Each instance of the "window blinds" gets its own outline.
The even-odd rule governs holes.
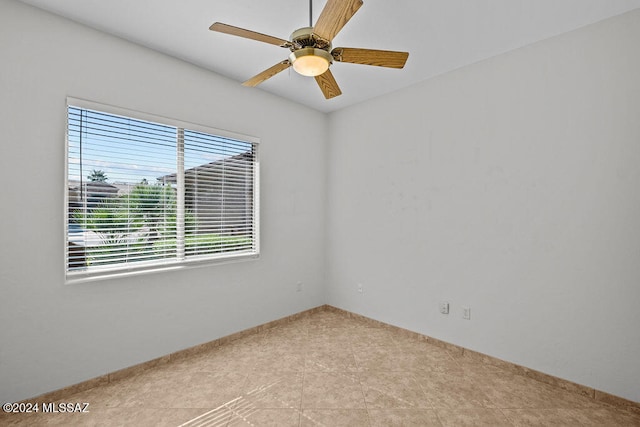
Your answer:
[[[257,175],[257,144],[215,135],[182,127],[142,120],[69,105],[67,142],[68,155],[67,270],[70,275],[100,271],[127,269],[193,260],[202,260],[257,253],[256,189]]]

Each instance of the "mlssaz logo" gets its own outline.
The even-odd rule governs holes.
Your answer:
[[[89,403],[42,403],[42,413],[84,413],[88,412]]]

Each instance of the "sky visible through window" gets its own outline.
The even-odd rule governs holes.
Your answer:
[[[68,112],[69,117],[68,130],[69,167],[68,174],[69,181],[87,181],[93,170],[105,172],[109,184],[135,184],[146,181],[150,184],[157,183],[159,178],[176,173],[176,143],[178,128],[171,126],[88,110],[84,110],[70,106]],[[185,150],[185,170],[234,156],[251,150],[251,143],[233,140],[185,129],[185,145],[190,146],[189,151]],[[207,141],[227,141],[223,149],[217,144],[217,151],[213,151]]]

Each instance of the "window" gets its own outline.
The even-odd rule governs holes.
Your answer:
[[[67,242],[66,271],[69,280],[132,270],[142,270],[194,262],[258,256],[258,143],[256,139],[179,122],[76,100],[69,99],[67,135],[67,183],[68,195],[66,229]]]

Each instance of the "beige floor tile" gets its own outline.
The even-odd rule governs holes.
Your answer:
[[[582,409],[575,411],[580,414],[580,418],[584,420],[589,420],[594,426],[597,425],[603,426],[608,424],[612,426],[640,426],[640,411],[636,410],[626,410],[612,407],[610,408],[586,409]]]
[[[306,409],[302,412],[300,425],[304,427],[310,427],[314,426],[323,427],[369,427],[369,419],[366,409],[322,409],[312,410]]]
[[[575,427],[579,426],[606,427],[612,427],[623,426],[627,427],[640,426],[640,416],[635,415],[630,412],[618,409],[571,409],[555,408],[542,410],[526,409],[503,410],[504,415],[517,427],[524,426],[568,426]]]
[[[556,402],[556,407],[563,408],[580,408],[597,409],[609,407],[607,403],[600,402],[586,396],[552,386],[546,385],[547,390],[546,395],[548,396]]]
[[[239,373],[234,371],[222,372],[198,372],[169,380],[149,383],[145,383],[138,394],[128,396],[127,403],[120,406],[131,406],[149,408],[214,408],[238,396],[246,381],[247,373]]]
[[[17,426],[171,426],[198,427],[255,426],[466,426],[640,426],[640,410],[615,407],[580,394],[567,391],[486,363],[475,357],[461,357],[446,349],[410,335],[377,324],[331,312],[320,312],[225,344],[211,350],[176,359],[133,376],[72,395],[62,400],[68,402],[88,402],[90,414],[38,414],[26,415],[0,414],[0,425]]]
[[[307,336],[308,332],[308,327],[301,322],[292,322],[287,324],[269,329],[263,332],[264,339],[269,339],[269,337],[281,337],[297,339],[296,338]]]
[[[303,372],[305,365],[305,356],[304,352],[284,349],[277,349],[279,350],[264,351],[253,366],[252,370],[259,372]]]
[[[361,386],[358,377],[352,373],[330,372],[326,373],[322,372],[307,372],[304,374],[303,395],[303,400],[302,405],[303,409],[332,409],[365,408],[364,399]]]
[[[441,360],[428,362],[428,364],[422,367],[416,371],[416,375],[421,375],[426,373],[437,372],[445,373],[460,374],[464,373],[464,369],[458,364],[456,360],[452,359],[448,360],[445,359]]]
[[[441,426],[435,411],[426,409],[370,409],[369,413],[372,427],[437,427]]]
[[[235,340],[224,346],[225,347],[259,348],[263,343],[268,335],[265,333],[254,333]]]
[[[574,407],[594,408],[601,407],[600,403],[592,399],[545,384],[535,380],[518,375],[512,373],[511,377],[506,375],[501,377],[485,378],[484,382],[479,383],[478,389],[486,395],[492,403],[492,407],[507,409],[526,409],[533,408],[546,409],[567,407],[576,408]]]
[[[491,407],[493,403],[483,391],[479,389],[476,383],[461,370],[453,370],[447,371],[434,370],[426,372],[421,372],[415,375],[417,381],[423,389],[428,399],[435,409],[459,409],[482,408]]]
[[[101,427],[121,426],[126,427],[154,426],[163,427],[176,427],[197,417],[204,412],[198,409],[165,409],[125,408],[113,408],[109,409],[94,409],[87,413],[44,413],[19,415],[5,419],[0,419],[0,425],[8,427],[15,426],[37,427],[42,426],[54,426]],[[226,425],[228,418],[226,418],[223,424],[216,425],[212,424],[208,427],[216,427]]]
[[[336,348],[341,349],[351,349],[351,336],[346,332],[342,330],[331,329],[324,332],[315,333],[309,334],[308,339],[306,343],[308,351],[322,350],[326,350],[330,351]]]
[[[448,409],[460,409],[483,408],[491,407],[492,403],[486,395],[470,384],[463,384],[459,383],[445,386],[441,385],[423,387],[428,400],[434,408],[439,409],[443,408]]]
[[[454,360],[450,353],[446,350],[440,347],[430,344],[425,341],[402,337],[396,340],[397,345],[402,353],[414,354],[423,356],[434,362],[441,362]]]
[[[244,389],[234,407],[244,407],[268,409],[294,409],[299,410],[301,406],[303,378],[303,373],[285,373],[263,372],[254,372],[248,376]]]
[[[331,313],[318,313],[308,319],[307,325],[309,330],[319,329],[336,328],[342,328],[349,327],[352,325],[348,325],[349,319],[343,316]]]
[[[163,368],[176,371],[208,371],[212,372],[225,371],[232,371],[248,373],[254,367],[258,360],[259,354],[258,350],[254,349],[245,348],[238,346],[232,346],[228,348],[224,345],[222,348],[209,352],[193,356],[189,358],[169,363]]]
[[[457,358],[456,360],[459,366],[464,370],[465,374],[469,376],[476,381],[480,383],[485,383],[493,381],[495,379],[505,379],[512,378],[514,374],[511,372],[504,369],[483,363],[472,361],[462,358]]]
[[[394,333],[392,330],[386,328],[364,327],[356,328],[349,331],[351,338],[352,345],[357,346],[371,347],[376,346],[395,346]]]
[[[564,414],[563,415],[559,409],[511,409],[502,411],[515,427],[526,426],[582,426],[577,419],[574,418],[570,415]]]
[[[361,376],[362,387],[368,408],[416,408],[433,409],[424,392],[414,377],[407,373],[399,372],[363,372]]]
[[[233,414],[228,425],[230,427],[252,426],[269,427],[295,427],[299,426],[300,414],[299,410],[283,409],[253,409],[255,410],[239,411]],[[210,427],[207,425],[204,427]]]
[[[124,397],[130,393],[131,387],[130,388],[131,379],[127,379],[92,389],[76,393],[64,399],[64,401],[71,402],[85,402],[90,404],[90,410],[108,409],[120,406],[124,403]],[[0,417],[0,425],[3,425],[1,419]]]
[[[509,427],[513,425],[500,410],[496,409],[436,409],[437,414],[440,421],[444,427],[463,427],[467,426],[482,427]]]
[[[276,351],[287,351],[298,352],[305,351],[309,345],[309,336],[305,333],[298,333],[290,331],[288,332],[272,332],[270,331],[268,336],[262,341],[262,345],[258,352],[264,354],[265,352]]]
[[[379,346],[354,345],[352,348],[358,367],[366,371],[398,371],[403,370],[399,363],[397,358],[398,354],[398,350],[395,345]]]
[[[181,424],[180,427],[226,427],[234,414],[234,410],[230,407],[236,402],[232,401],[227,404],[211,410],[202,413]]]
[[[361,370],[357,364],[352,351],[347,348],[332,348],[334,349],[310,350],[305,356],[305,372],[353,372]]]
[[[430,355],[428,351],[421,352],[411,351],[406,351],[402,349],[394,349],[394,355],[391,359],[393,366],[392,370],[399,371],[414,372],[417,374],[422,372],[438,370],[445,371],[454,370],[461,371],[461,369],[454,360],[447,355],[443,358],[435,358]]]

